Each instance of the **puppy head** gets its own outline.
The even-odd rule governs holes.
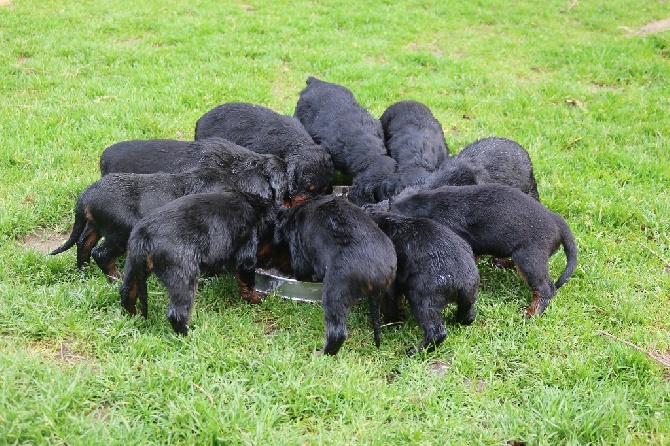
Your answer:
[[[334,171],[333,163],[329,153],[317,146],[312,147],[306,147],[299,152],[294,153],[287,156],[287,172],[289,187],[289,195],[292,197],[303,195],[310,197],[332,193],[332,179]]]

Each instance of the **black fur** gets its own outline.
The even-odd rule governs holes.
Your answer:
[[[419,188],[423,190],[428,190],[447,185],[466,185],[492,183],[504,184],[515,187],[530,195],[539,201],[539,195],[535,178],[533,172],[533,166],[529,154],[520,144],[508,139],[496,137],[490,137],[475,141],[464,148],[461,152],[446,158],[438,170],[426,178]]]
[[[366,110],[359,105],[351,91],[342,86],[322,81],[313,77],[308,77],[306,88],[301,92],[294,114],[304,126],[315,142],[323,147],[330,153],[336,169],[352,177],[352,185],[349,190],[348,197],[355,204],[371,203],[387,198],[386,190],[395,188],[383,187],[382,182],[395,174],[397,167],[396,161],[388,156],[385,148],[381,123]]]
[[[128,237],[135,223],[155,209],[181,196],[197,193],[220,191],[232,187],[270,199],[275,197],[278,193],[268,181],[263,171],[264,166],[254,166],[244,161],[234,171],[230,171],[231,163],[221,168],[216,167],[198,168],[185,172],[172,174],[166,173],[143,174],[117,173],[106,175],[83,191],[78,198],[75,207],[75,221],[70,237],[63,245],[51,252],[52,255],[64,252],[76,244],[77,248],[77,267],[82,268],[88,263],[92,254],[96,263],[113,282],[121,276],[115,266],[115,259],[124,254]],[[243,165],[249,166],[248,170],[236,170]],[[97,243],[104,236],[104,242],[96,247]]]
[[[382,297],[395,278],[396,268],[396,256],[392,243],[363,210],[344,199],[329,196],[311,199],[281,212],[275,230],[275,246],[278,251],[289,251],[293,273],[298,280],[315,280],[323,282],[322,302],[324,307],[326,331],[326,342],[322,352],[331,355],[336,354],[347,337],[346,319],[350,308],[362,295],[369,298],[376,343],[379,347],[380,333],[380,306]]]
[[[102,176],[112,173],[134,173],[143,174],[163,172],[168,173],[180,173],[194,168],[217,167],[225,170],[227,175],[234,175],[240,184],[240,189],[252,192],[265,183],[270,185],[275,200],[288,200],[288,187],[287,168],[285,162],[276,156],[268,154],[259,154],[225,139],[216,137],[195,141],[161,140],[133,140],[120,142],[106,148],[100,159],[100,168]],[[264,192],[260,195],[265,196]]]
[[[419,102],[411,100],[404,100],[393,104],[386,109],[380,119],[383,130],[388,155],[397,161],[398,167],[395,193],[403,188],[419,183],[438,168],[449,155],[449,150],[446,142],[441,124],[437,121],[428,107]]]
[[[526,311],[527,316],[539,315],[544,311],[557,289],[571,277],[577,265],[577,247],[569,227],[562,217],[550,211],[536,200],[514,187],[497,184],[483,184],[471,186],[446,186],[430,191],[424,191],[390,203],[390,211],[416,217],[427,217],[447,226],[470,244],[475,255],[490,255],[501,258],[511,257],[519,271],[533,291],[533,301]],[[549,258],[563,244],[567,260],[567,266],[555,284],[551,281],[548,266]]]
[[[475,304],[479,285],[479,274],[471,247],[460,237],[446,227],[428,218],[416,218],[382,212],[370,212],[369,214],[383,232],[392,240],[397,256],[397,274],[392,292],[386,294],[386,302],[382,307],[386,322],[393,322],[400,319],[399,310],[405,296],[409,302],[411,311],[424,333],[424,338],[419,345],[408,350],[408,356],[426,349],[431,350],[439,345],[445,339],[447,334],[442,318],[442,310],[448,302],[457,304],[456,320],[464,324],[470,324],[474,321],[476,314]]]
[[[289,193],[295,204],[306,197],[332,193],[333,162],[327,151],[315,143],[300,122],[292,116],[281,115],[268,108],[248,103],[234,102],[221,105],[205,113],[196,123],[195,134],[196,141],[218,135],[255,152],[273,154],[286,160],[289,185]]]
[[[217,271],[235,272],[243,299],[251,303],[261,303],[255,291],[255,271],[259,244],[271,242],[278,205],[269,200],[239,191],[198,194],[181,197],[158,209],[137,222],[130,235],[123,282],[120,288],[121,304],[133,316],[136,312],[136,301],[139,296],[141,314],[147,317],[147,278],[153,272],[167,289],[170,300],[167,316],[175,332],[186,335],[188,331],[188,324],[201,268]]]

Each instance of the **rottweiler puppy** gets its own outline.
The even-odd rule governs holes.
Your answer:
[[[475,141],[464,148],[461,152],[446,158],[442,165],[418,187],[422,190],[428,190],[448,185],[457,186],[490,183],[504,184],[518,188],[539,201],[539,196],[536,180],[533,173],[533,166],[528,152],[518,143],[509,139],[496,137],[490,137]]]
[[[202,268],[217,271],[234,272],[239,284],[241,297],[249,303],[260,303],[260,299],[255,290],[255,270],[259,245],[263,243],[272,243],[274,223],[280,205],[270,200],[240,191],[196,194],[181,197],[155,210],[137,223],[130,234],[124,272],[124,279],[120,288],[121,304],[132,315],[136,314],[136,301],[139,296],[141,314],[147,317],[147,278],[152,272],[167,289],[170,300],[167,316],[175,332],[186,335],[192,306]]]
[[[382,187],[382,183],[395,175],[397,168],[397,162],[387,155],[381,123],[365,109],[359,105],[351,91],[342,86],[322,81],[313,77],[308,77],[306,88],[301,92],[294,114],[300,121],[316,143],[320,145],[330,153],[336,169],[352,178],[352,185],[349,190],[348,197],[355,204],[373,203],[387,198],[386,191],[389,187]]]
[[[207,112],[197,121],[195,129],[195,139],[198,140],[214,136],[223,137],[254,152],[272,154],[284,159],[287,165],[289,191],[293,204],[312,196],[331,193],[334,168],[329,153],[314,142],[301,123],[294,117],[280,114],[268,108],[244,102],[234,102],[221,105]]]
[[[411,100],[404,100],[393,104],[386,109],[380,119],[384,134],[385,143],[389,156],[396,160],[398,164],[398,178],[396,192],[405,187],[419,183],[426,177],[439,168],[449,154],[449,150],[441,124],[437,121],[428,107],[420,102]]]
[[[385,297],[386,302],[382,305],[385,321],[392,322],[399,320],[404,296],[409,302],[411,310],[420,327],[424,332],[424,338],[420,344],[406,351],[410,356],[425,349],[430,351],[442,343],[447,334],[442,317],[442,310],[449,302],[457,305],[456,319],[463,324],[469,325],[474,321],[476,314],[475,304],[479,285],[479,274],[471,247],[460,237],[446,227],[428,218],[416,218],[372,210],[369,214],[383,232],[392,240],[397,256],[397,271],[394,285]]]
[[[334,356],[348,336],[346,321],[349,309],[361,296],[369,298],[376,346],[380,341],[380,308],[382,297],[394,280],[396,271],[396,255],[392,243],[364,211],[345,199],[331,196],[324,196],[311,199],[290,208],[280,211],[275,231],[274,244],[276,252],[290,252],[292,272],[298,280],[314,280],[322,282],[323,289],[322,298],[326,329],[326,343],[321,353]]]
[[[287,166],[283,160],[274,155],[257,153],[218,136],[196,141],[186,141],[155,139],[151,140],[133,140],[120,142],[106,148],[100,158],[100,168],[102,176],[112,173],[132,173],[145,174],[162,172],[167,173],[181,173],[194,168],[217,167],[228,171],[227,175],[233,174],[238,181],[245,184],[240,189],[254,191],[253,183],[270,184],[275,200],[289,200],[288,191]]]
[[[390,211],[410,216],[430,218],[445,225],[469,243],[475,255],[490,255],[500,258],[511,257],[519,272],[533,291],[533,301],[526,310],[526,317],[542,314],[556,292],[573,274],[577,264],[577,247],[569,226],[562,217],[550,211],[535,199],[517,188],[499,184],[482,184],[467,186],[446,186],[430,191],[424,191],[390,202]],[[549,258],[562,244],[567,260],[566,268],[554,284],[551,279],[548,267]]]
[[[206,143],[198,142],[164,139],[141,140],[138,139],[118,142],[106,148],[101,155],[99,162],[101,177],[111,173],[154,173],[158,172],[173,173],[182,172],[195,166],[205,148]]]
[[[128,237],[134,224],[151,211],[179,197],[190,194],[219,191],[223,189],[235,188],[270,199],[279,200],[285,195],[286,187],[285,173],[281,170],[272,173],[273,176],[285,176],[280,180],[275,179],[269,180],[265,171],[265,164],[257,165],[244,158],[240,162],[228,163],[223,167],[195,168],[186,172],[172,174],[166,173],[143,174],[123,173],[107,174],[84,190],[77,199],[74,212],[75,218],[74,225],[70,236],[64,244],[50,253],[53,255],[61,253],[77,245],[77,266],[82,269],[89,261],[92,254],[96,263],[112,282],[121,276],[115,265],[116,258],[124,254]],[[103,243],[96,246],[101,237],[105,237]]]

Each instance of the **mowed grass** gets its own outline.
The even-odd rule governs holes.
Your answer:
[[[670,194],[670,32],[637,33],[643,25],[670,17],[667,5],[659,1],[573,2],[569,1],[335,2],[97,1],[85,2],[0,0],[0,443],[82,444],[670,444],[670,371],[646,353],[670,360]],[[154,278],[150,281],[149,319],[129,318],[119,306],[117,289],[95,268],[76,270],[74,250],[53,258],[45,253],[66,238],[76,195],[99,177],[98,158],[104,148],[118,141],[137,138],[192,139],[196,119],[215,106],[228,101],[254,102],[291,115],[308,75],[344,85],[377,118],[391,103],[408,98],[425,102],[442,124],[452,153],[478,138],[495,135],[514,139],[526,147],[532,158],[543,204],[569,221],[580,248],[579,268],[539,319],[522,318],[531,293],[514,270],[495,270],[482,258],[478,318],[467,328],[452,322],[452,307],[444,310],[449,336],[436,352],[409,359],[403,352],[423,336],[414,321],[383,329],[381,349],[374,348],[366,303],[354,307],[349,319],[350,337],[335,358],[314,357],[310,353],[323,345],[322,307],[270,297],[259,307],[241,302],[231,277],[204,278],[197,293],[189,337],[176,337],[165,317],[168,297]],[[553,277],[558,277],[566,262],[562,250],[550,260]]]

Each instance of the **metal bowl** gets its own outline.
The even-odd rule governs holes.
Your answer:
[[[257,269],[255,274],[256,290],[263,293],[269,293],[274,292],[276,296],[286,299],[305,302],[320,303],[322,299],[322,283],[318,282],[307,282],[299,281],[295,279],[278,275],[261,269]]]

